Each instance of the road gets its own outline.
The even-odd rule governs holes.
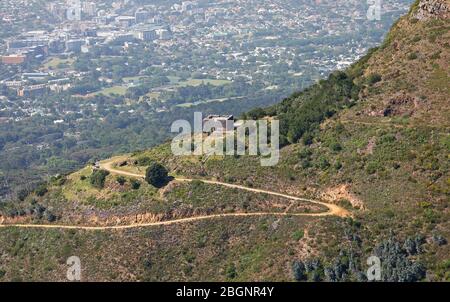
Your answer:
[[[0,228],[5,228],[9,227],[35,229],[52,229],[85,230],[95,231],[98,230],[123,230],[137,228],[142,228],[156,226],[163,226],[194,222],[204,220],[208,220],[231,217],[259,217],[264,216],[287,217],[325,217],[329,216],[348,217],[351,215],[349,211],[339,206],[312,199],[308,199],[290,195],[267,190],[252,188],[234,184],[225,183],[217,181],[197,179],[178,178],[173,181],[184,182],[200,181],[207,184],[216,185],[257,193],[266,194],[281,197],[295,201],[309,202],[327,207],[329,211],[318,213],[289,213],[269,212],[247,213],[237,213],[215,214],[178,219],[166,221],[147,223],[139,223],[127,225],[107,226],[92,226],[70,225],[46,224],[0,224]],[[144,179],[144,175],[121,170],[113,166],[125,158],[117,157],[100,163],[100,168],[108,171],[113,174]]]

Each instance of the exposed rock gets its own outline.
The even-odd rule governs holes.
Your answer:
[[[344,184],[339,186],[332,188],[327,189],[326,191],[322,193],[320,197],[324,200],[329,202],[334,203],[338,202],[342,200],[346,200],[350,202],[352,206],[353,207],[357,209],[365,209],[364,203],[352,193],[350,192],[348,184]]]
[[[389,116],[412,115],[416,109],[420,106],[420,102],[414,97],[404,94],[398,94],[388,100],[386,106],[383,111],[381,115],[386,117]]]
[[[413,17],[420,20],[435,19],[446,19],[450,18],[450,4],[448,0],[421,0],[418,6],[418,10],[414,13]]]

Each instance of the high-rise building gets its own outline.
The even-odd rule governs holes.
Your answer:
[[[157,30],[156,31],[156,32],[161,40],[168,40],[172,38],[172,34],[169,30],[165,29],[159,29]]]
[[[95,3],[93,2],[85,2],[83,5],[83,7],[82,12],[88,16],[90,16],[91,17],[96,15],[97,11],[97,7]]]
[[[144,41],[152,41],[156,39],[157,39],[158,35],[157,35],[155,30],[144,30],[137,32],[137,38]]]

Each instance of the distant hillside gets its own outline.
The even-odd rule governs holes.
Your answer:
[[[450,68],[450,0],[422,0],[415,3],[410,12],[395,24],[383,44],[346,70],[335,72],[329,77],[269,108],[252,110],[244,116],[254,118],[272,116],[281,120],[284,147],[279,165],[272,167],[261,167],[259,158],[250,156],[218,157],[173,157],[169,142],[150,150],[139,151],[101,162],[99,170],[89,166],[70,175],[57,177],[16,205],[1,209],[0,221],[18,226],[0,229],[0,280],[64,280],[67,256],[78,255],[84,265],[83,280],[230,281],[366,281],[367,258],[376,254],[382,261],[382,280],[387,281],[450,281],[450,207],[450,139],[449,132]],[[153,161],[162,164],[175,179],[162,188],[151,186],[142,177]],[[70,230],[60,228],[50,229],[19,228],[21,224],[41,224],[73,226]],[[79,229],[84,226],[111,227],[132,227],[127,229]],[[189,221],[193,216],[210,218]],[[301,200],[290,199],[287,195],[305,198]],[[182,223],[163,224],[181,219]],[[191,182],[182,181],[183,177],[195,180]]]
[[[277,116],[283,123],[282,134],[287,138],[285,142],[296,143],[302,136],[306,140],[310,140],[315,131],[319,131],[319,125],[326,119],[341,111],[345,111],[345,119],[359,120],[366,119],[385,121],[389,120],[411,125],[437,127],[444,129],[450,128],[449,95],[449,38],[448,11],[449,1],[417,1],[410,10],[409,14],[396,22],[381,46],[370,50],[368,54],[347,70],[333,73],[327,80],[323,80],[307,89],[295,94],[276,105],[267,109],[255,109],[248,113],[248,117]],[[343,110],[351,106],[352,110]]]

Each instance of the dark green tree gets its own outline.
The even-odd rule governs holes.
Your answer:
[[[104,185],[106,178],[109,174],[109,172],[105,170],[96,170],[98,171],[94,171],[90,177],[90,181],[91,185],[99,189],[101,189],[105,186]]]
[[[166,168],[162,165],[158,163],[154,162],[149,165],[146,171],[146,175],[145,180],[150,184],[158,188],[164,186],[167,181],[168,177],[168,172]]]

